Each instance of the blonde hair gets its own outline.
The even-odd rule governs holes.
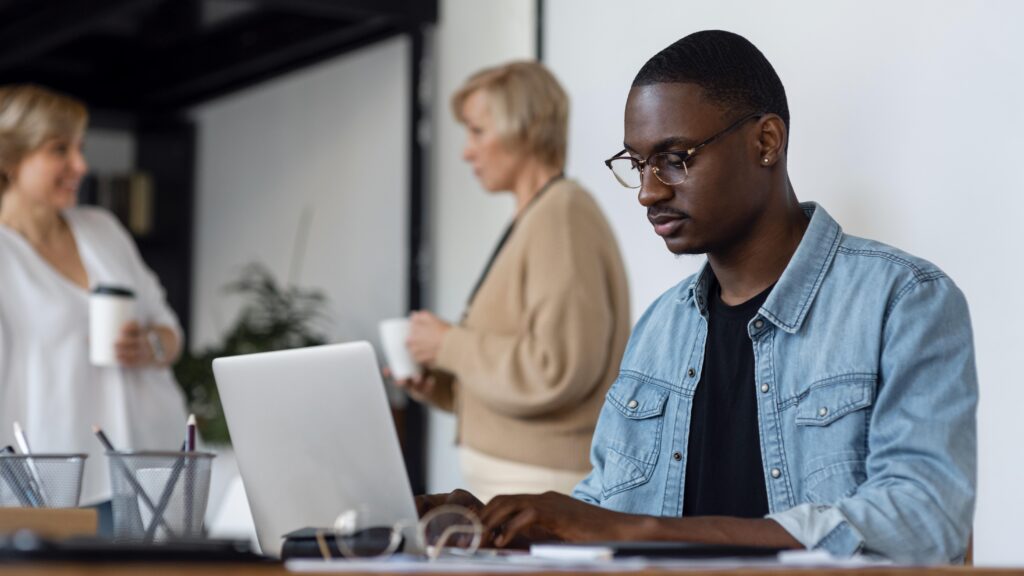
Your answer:
[[[464,124],[463,108],[466,100],[478,90],[485,94],[489,109],[495,121],[497,130],[503,141],[510,149],[524,152],[535,157],[545,164],[561,170],[564,166],[566,158],[569,102],[567,94],[549,70],[537,62],[519,61],[481,70],[473,75],[452,95],[451,104],[455,119]]]
[[[9,174],[25,156],[39,148],[49,139],[74,135],[83,131],[88,120],[88,113],[84,103],[74,98],[39,86],[28,84],[0,86],[0,194],[10,185]]]

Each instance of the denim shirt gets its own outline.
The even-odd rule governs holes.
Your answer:
[[[822,207],[809,203],[801,205],[811,219],[802,241],[772,292],[748,326],[754,354],[757,405],[763,476],[749,481],[765,483],[771,517],[806,547],[826,549],[834,554],[877,553],[899,562],[941,563],[962,561],[972,524],[975,500],[977,383],[971,327],[965,298],[950,278],[932,264],[880,243],[846,235]],[[607,394],[591,447],[592,472],[575,488],[574,497],[620,512],[681,517],[692,400],[703,366],[708,328],[707,264],[703,270],[667,291],[650,306],[633,330],[618,377]]]

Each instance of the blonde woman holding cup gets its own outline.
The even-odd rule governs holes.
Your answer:
[[[169,369],[181,349],[182,335],[178,320],[165,301],[162,287],[142,260],[131,237],[110,213],[97,208],[76,207],[77,189],[88,168],[81,149],[88,113],[82,103],[70,97],[33,85],[0,86],[0,435],[11,429],[12,421],[22,422],[36,452],[88,453],[82,495],[82,504],[100,504],[111,497],[103,450],[90,433],[91,424],[101,425],[116,445],[134,449],[177,449],[181,441],[181,423],[185,421],[184,398]],[[95,364],[90,357],[90,323],[96,334],[112,334],[109,353],[94,355],[104,360]],[[90,302],[94,310],[131,311],[127,315],[105,314],[103,318],[90,318]],[[112,296],[130,301],[117,307],[96,306]],[[117,322],[115,330],[96,331],[97,323]]]
[[[563,88],[546,68],[535,62],[516,62],[481,71],[469,78],[452,99],[453,112],[468,134],[463,156],[486,191],[512,193],[517,210],[470,297],[464,317],[458,324],[449,324],[426,310],[412,314],[407,345],[414,359],[428,369],[423,376],[398,381],[412,397],[456,413],[458,420],[459,459],[463,478],[469,490],[484,502],[501,493],[569,492],[590,470],[588,453],[596,420],[607,390],[614,379],[630,330],[627,281],[615,238],[597,203],[580,184],[564,176],[569,102]]]

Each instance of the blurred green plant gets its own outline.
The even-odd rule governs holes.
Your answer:
[[[261,264],[253,263],[246,266],[238,279],[224,287],[225,292],[240,296],[243,300],[242,308],[234,324],[225,334],[220,345],[208,347],[193,353],[186,350],[174,368],[176,378],[185,393],[190,411],[196,415],[198,425],[204,441],[212,443],[230,443],[230,437],[212,370],[212,360],[219,357],[287,349],[324,344],[327,339],[316,329],[326,321],[327,298],[318,290],[279,285],[270,271]]]

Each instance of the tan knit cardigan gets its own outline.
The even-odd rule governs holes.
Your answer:
[[[626,274],[613,233],[594,199],[573,180],[557,181],[523,213],[480,288],[464,320],[446,333],[436,364],[437,385],[431,399],[440,408],[454,411],[458,417],[458,441],[480,452],[500,458],[549,468],[576,471],[589,471],[589,447],[604,395],[616,376],[631,327]]]

